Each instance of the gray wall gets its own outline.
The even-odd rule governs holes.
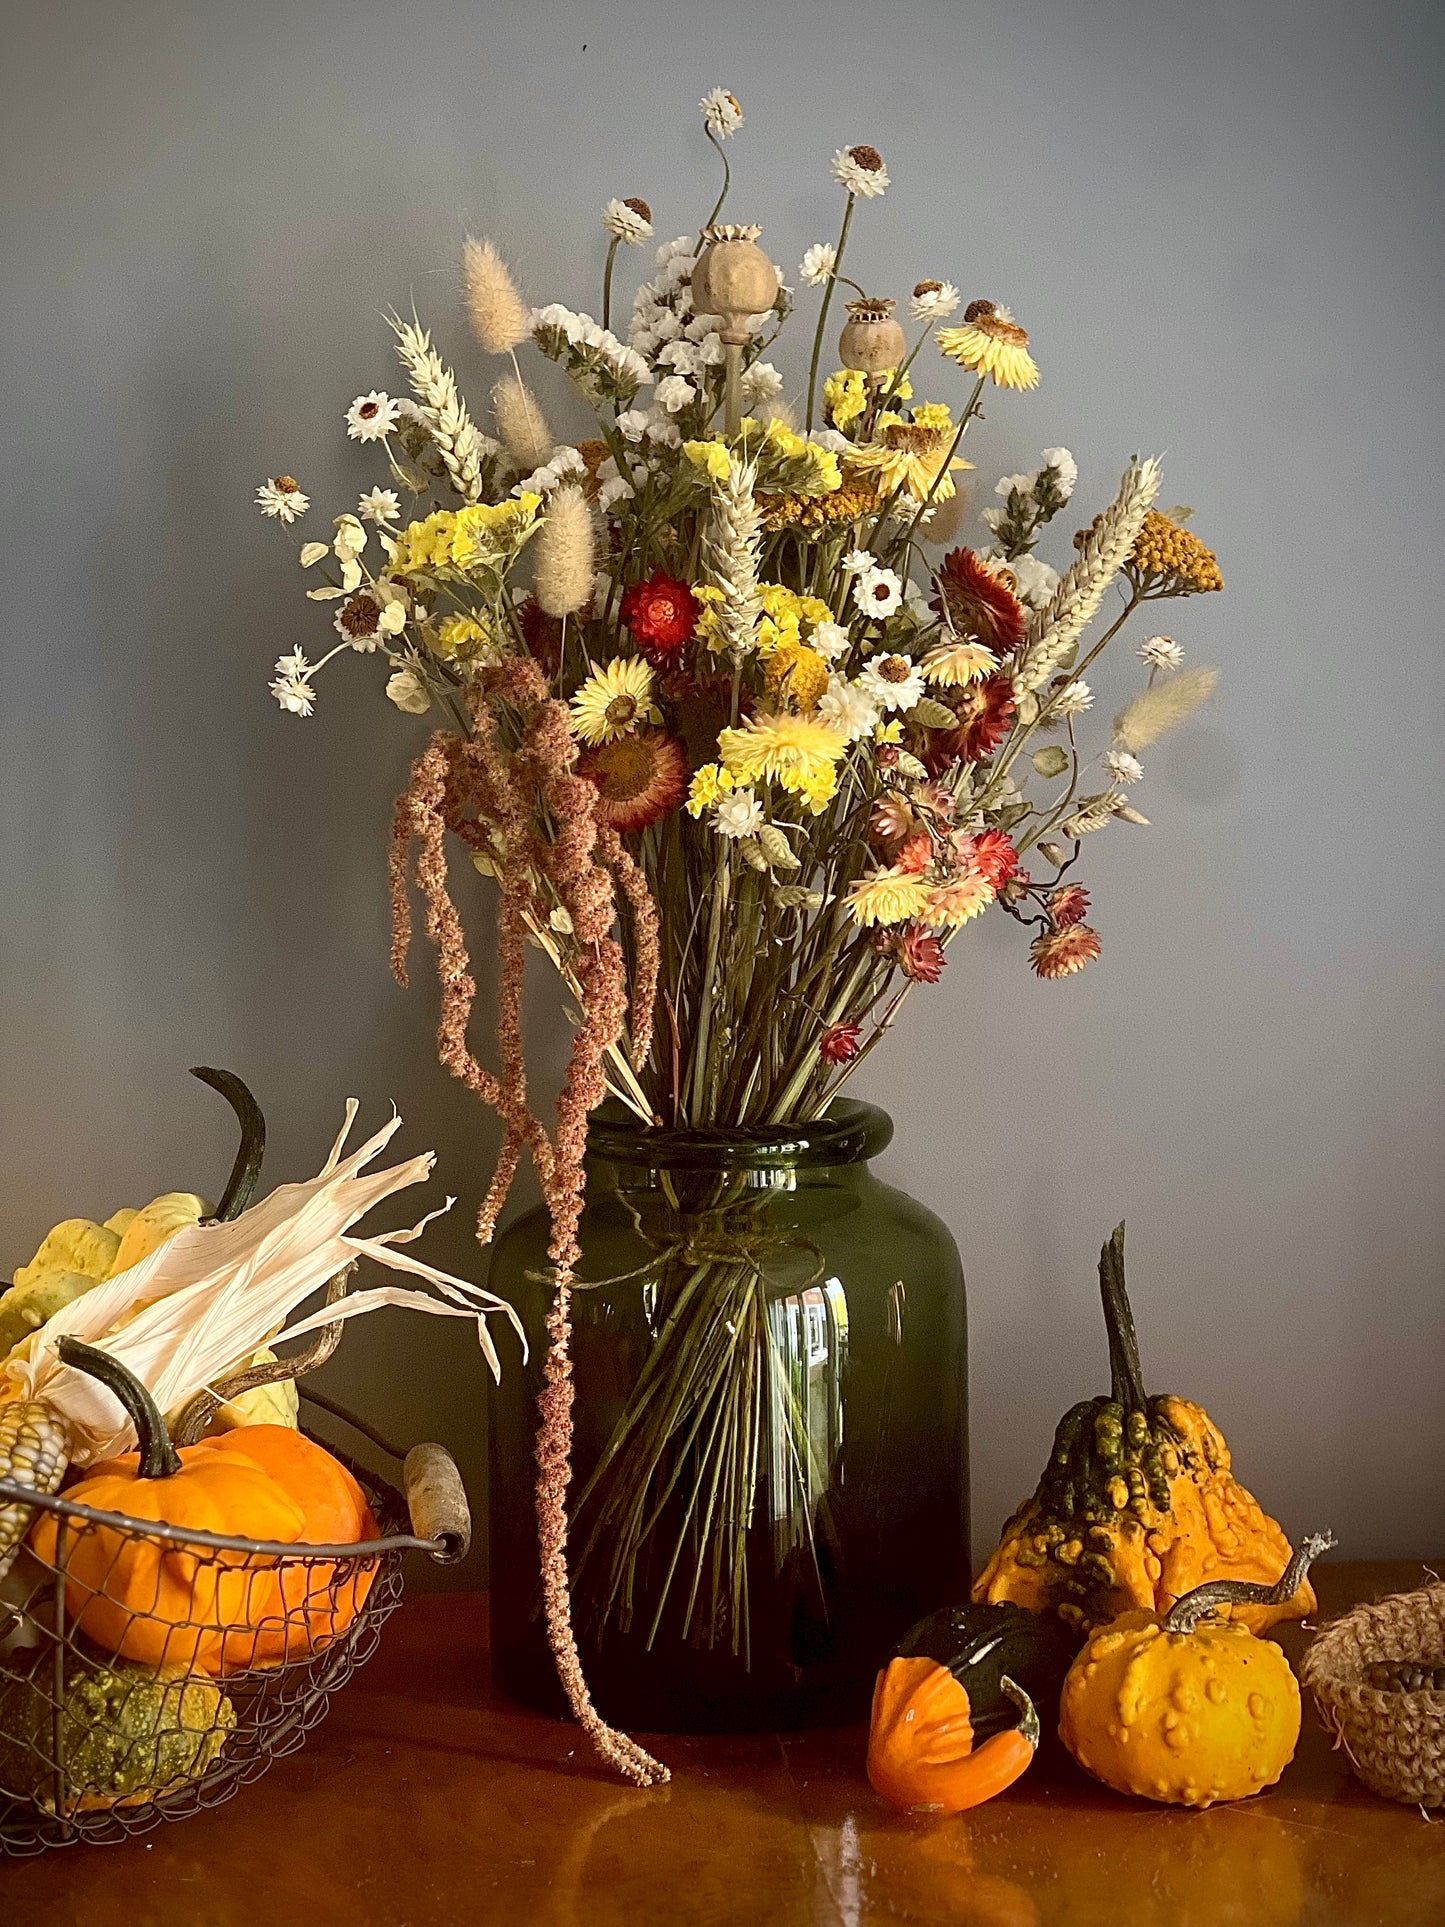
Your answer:
[[[1034,1482],[1059,1412],[1106,1377],[1092,1266],[1101,1237],[1127,1213],[1137,1310],[1154,1384],[1202,1397],[1225,1427],[1243,1473],[1294,1531],[1331,1523],[1353,1555],[1440,1553],[1445,1456],[1439,1166],[1440,546],[1439,13],[1427,5],[1014,0],[768,5],[196,4],[5,5],[3,364],[6,396],[0,799],[4,857],[1,1254],[18,1263],[51,1221],[180,1185],[214,1187],[229,1158],[229,1125],[184,1067],[205,1060],[242,1070],[269,1107],[276,1177],[314,1169],[349,1092],[376,1118],[392,1096],[464,1205],[432,1242],[440,1261],[481,1269],[467,1232],[494,1134],[430,1059],[431,994],[390,984],[382,867],[388,808],[415,738],[358,663],[330,675],[311,724],[280,717],[264,690],[274,655],[320,641],[325,619],[300,601],[293,546],[249,505],[261,477],[289,467],[332,514],[370,472],[339,424],[354,392],[393,380],[382,308],[414,297],[474,381],[482,373],[455,320],[453,262],[467,227],[497,235],[538,297],[593,304],[605,195],[650,196],[664,237],[700,220],[715,179],[693,104],[719,81],[744,98],[736,200],[788,265],[837,219],[827,155],[852,139],[883,148],[896,186],[857,220],[856,262],[872,286],[901,292],[927,272],[1011,302],[1035,334],[1043,388],[993,407],[971,450],[988,478],[1068,443],[1092,513],[1132,449],[1167,451],[1166,499],[1191,501],[1228,577],[1228,594],[1169,612],[1174,634],[1227,677],[1208,718],[1148,759],[1147,831],[1115,828],[1088,855],[1106,958],[1077,982],[1035,985],[1013,927],[995,918],[959,943],[942,989],[917,996],[866,1088],[900,1120],[886,1172],[948,1217],[971,1276],[979,1539]],[[486,1382],[461,1328],[389,1314],[350,1335],[331,1382],[397,1432],[450,1438],[480,1483]],[[543,994],[535,1031],[555,1058],[555,1019]]]

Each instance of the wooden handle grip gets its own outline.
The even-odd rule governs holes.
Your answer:
[[[433,1556],[440,1564],[454,1564],[465,1557],[471,1542],[471,1516],[467,1497],[456,1463],[445,1447],[431,1441],[413,1446],[404,1460],[403,1486],[414,1535],[439,1543]]]

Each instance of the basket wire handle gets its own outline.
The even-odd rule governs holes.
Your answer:
[[[177,1446],[193,1445],[203,1437],[222,1405],[252,1389],[303,1377],[324,1363],[335,1352],[342,1331],[340,1319],[322,1329],[307,1348],[292,1357],[249,1367],[209,1387],[202,1389],[184,1406],[170,1432]],[[355,1260],[331,1279],[324,1303],[333,1304],[346,1294]]]

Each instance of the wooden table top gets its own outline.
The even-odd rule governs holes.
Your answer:
[[[1445,1923],[1445,1820],[1376,1798],[1355,1782],[1309,1711],[1298,1756],[1275,1789],[1248,1802],[1196,1814],[1114,1797],[1064,1762],[1050,1773],[1040,1764],[995,1802],[953,1819],[910,1817],[887,1810],[862,1777],[862,1729],[720,1738],[665,1737],[656,1746],[675,1772],[671,1786],[638,1793],[601,1772],[573,1728],[518,1709],[489,1689],[483,1599],[473,1595],[417,1595],[388,1625],[379,1654],[352,1681],[308,1744],[226,1805],[116,1847],[70,1848],[0,1866],[0,1919],[26,1927],[332,1927],[453,1927],[454,1923],[522,1922],[551,1927],[644,1927],[654,1923],[746,1923],[751,1927],[863,1927],[864,1923],[946,1923],[954,1927],[1435,1927]],[[1323,1612],[1423,1582],[1417,1563],[1317,1567]],[[1297,1658],[1304,1636],[1292,1627],[1283,1641]]]

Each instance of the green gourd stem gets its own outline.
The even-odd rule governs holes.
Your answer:
[[[121,1403],[136,1430],[139,1448],[138,1478],[145,1480],[172,1478],[182,1469],[182,1462],[171,1440],[163,1418],[148,1388],[119,1360],[109,1353],[68,1336],[61,1336],[56,1347],[62,1363],[87,1374],[105,1387]]]
[[[213,1221],[226,1222],[238,1217],[250,1203],[257,1187],[265,1150],[266,1128],[264,1117],[254,1096],[242,1080],[230,1071],[208,1067],[192,1067],[190,1073],[222,1094],[230,1104],[240,1124],[241,1138],[231,1173]]]
[[[1108,1336],[1111,1377],[1111,1399],[1128,1411],[1147,1411],[1147,1394],[1144,1387],[1135,1325],[1126,1290],[1123,1258],[1125,1225],[1122,1220],[1100,1252],[1099,1273],[1104,1314]]]
[[[1020,1722],[1017,1730],[1035,1752],[1039,1748],[1041,1734],[1040,1723],[1035,1705],[1028,1693],[1005,1674],[1000,1681],[1000,1691],[1020,1709]]]
[[[1272,1586],[1240,1581],[1213,1581],[1196,1588],[1179,1599],[1162,1622],[1167,1633],[1190,1633],[1200,1621],[1225,1605],[1242,1604],[1273,1606],[1284,1605],[1296,1595],[1315,1559],[1338,1543],[1333,1532],[1327,1531],[1307,1537],[1294,1552],[1280,1579]]]

